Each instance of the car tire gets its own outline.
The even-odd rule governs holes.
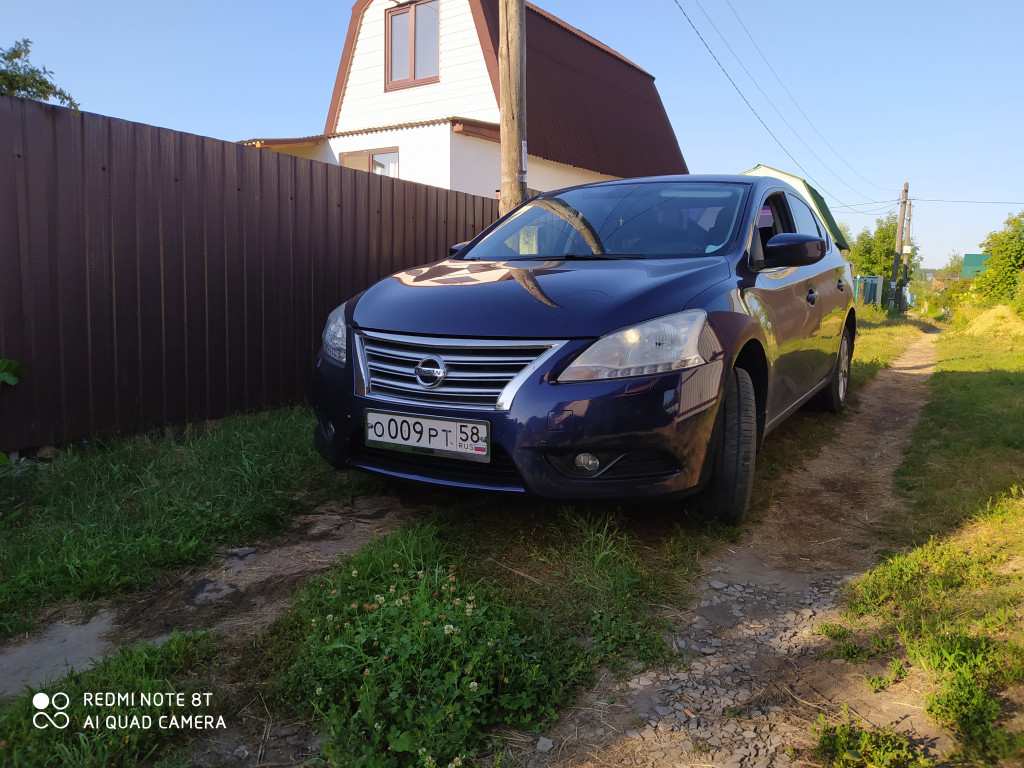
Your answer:
[[[849,383],[853,344],[849,329],[844,327],[839,350],[832,376],[827,385],[816,397],[816,402],[823,410],[833,413],[840,413],[845,407],[849,390]]]
[[[728,375],[719,417],[719,437],[714,447],[712,471],[709,483],[702,493],[700,507],[705,514],[729,525],[739,525],[745,517],[752,493],[756,451],[757,420],[756,399],[751,378],[745,369],[736,368]]]

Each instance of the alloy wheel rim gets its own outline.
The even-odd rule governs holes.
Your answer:
[[[849,369],[850,363],[848,349],[848,344],[846,336],[844,334],[841,344],[838,377],[838,383],[839,397],[841,402],[845,402],[848,387]]]

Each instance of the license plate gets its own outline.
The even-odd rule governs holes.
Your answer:
[[[367,410],[365,414],[365,442],[368,446],[428,455],[441,456],[486,463],[490,462],[489,423],[485,421],[472,421],[416,416],[398,413]]]

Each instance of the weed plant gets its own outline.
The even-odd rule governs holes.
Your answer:
[[[577,684],[585,679],[590,662],[583,648],[545,631],[525,634],[514,609],[496,600],[483,583],[463,581],[459,556],[440,539],[436,526],[421,523],[377,541],[345,560],[340,567],[304,588],[290,615],[276,630],[301,641],[277,678],[278,695],[321,719],[328,738],[323,752],[333,764],[359,766],[462,765],[476,752],[489,727],[502,726],[533,730],[549,720]]]
[[[206,668],[216,660],[216,646],[211,636],[201,633],[175,634],[159,647],[147,644],[124,648],[89,671],[69,674],[66,678],[45,688],[47,695],[62,694],[67,696],[66,704],[59,696],[43,711],[33,705],[34,691],[27,691],[0,708],[0,763],[7,768],[34,768],[76,766],[102,766],[106,768],[133,768],[143,764],[161,768],[188,764],[187,758],[169,745],[180,740],[181,730],[159,726],[159,717],[184,714],[220,716],[220,703],[215,696],[208,704],[204,695],[199,707],[191,707],[193,693],[202,694],[209,691],[209,685],[202,682]],[[148,707],[140,703],[142,694],[166,693],[170,691],[182,692],[190,706],[184,711],[167,707]],[[98,692],[135,693],[136,705],[110,707],[87,704],[82,694]],[[151,727],[125,728],[117,722],[128,722],[133,717],[151,717]],[[68,715],[66,728],[50,727],[45,718],[38,721],[43,727],[35,727],[34,718],[49,713],[59,727],[64,721],[59,712]],[[108,728],[108,718],[114,718],[114,728]],[[90,725],[86,723],[87,715],[95,718]]]
[[[935,763],[921,755],[919,751],[909,743],[906,737],[890,729],[864,729],[850,717],[849,711],[844,704],[841,722],[831,726],[824,715],[819,715],[817,723],[812,732],[819,740],[813,754],[828,768],[931,768]]]

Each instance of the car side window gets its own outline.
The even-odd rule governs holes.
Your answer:
[[[808,205],[802,200],[790,194],[788,198],[795,223],[797,232],[801,234],[810,235],[816,237],[824,237],[816,218]]]

